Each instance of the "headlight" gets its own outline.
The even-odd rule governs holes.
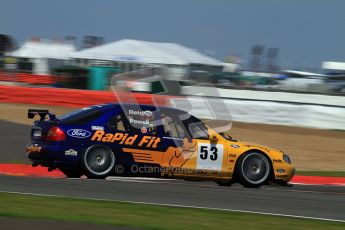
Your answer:
[[[283,154],[283,160],[288,163],[291,164],[291,160],[289,156],[287,154]]]

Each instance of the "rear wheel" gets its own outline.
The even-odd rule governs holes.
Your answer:
[[[259,187],[267,182],[268,179],[270,174],[271,166],[269,161],[263,153],[257,152],[249,152],[240,157],[236,170],[236,174],[238,177],[240,181],[240,183],[246,187]]]
[[[92,178],[103,179],[113,173],[113,169],[115,164],[115,156],[113,152],[108,148],[103,146],[98,145],[96,146],[92,146],[87,149],[83,155],[81,160],[81,164],[85,172],[85,174],[88,178]]]

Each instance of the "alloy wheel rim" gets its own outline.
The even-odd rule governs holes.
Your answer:
[[[242,174],[248,182],[252,183],[253,184],[259,184],[265,181],[268,177],[269,176],[270,166],[268,161],[267,158],[260,153],[258,153],[252,152],[254,153],[250,153],[243,159],[241,168],[242,172]]]

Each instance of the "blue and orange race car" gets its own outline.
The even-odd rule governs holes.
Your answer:
[[[269,181],[274,181],[286,183],[293,177],[295,171],[288,155],[280,151],[267,147],[236,140],[223,133],[218,133],[197,118],[184,111],[172,108],[130,104],[104,104],[89,107],[58,117],[46,110],[29,109],[27,117],[32,118],[39,114],[40,119],[34,122],[31,132],[31,142],[26,148],[29,159],[33,162],[33,166],[41,165],[47,167],[51,170],[58,168],[68,177],[79,177],[84,174],[89,178],[104,178],[111,175],[134,175],[202,180],[213,180],[222,185],[229,185],[236,181],[248,187],[258,187]]]

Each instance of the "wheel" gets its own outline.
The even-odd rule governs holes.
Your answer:
[[[255,188],[259,187],[264,184],[265,184],[268,179],[270,174],[271,166],[269,161],[263,153],[257,152],[250,152],[240,157],[236,170],[236,174],[238,177],[240,181],[240,183],[246,187],[250,187]]]
[[[67,178],[80,178],[82,174],[80,171],[81,170],[76,170],[65,168],[59,168],[60,171],[65,174]]]
[[[89,178],[99,179],[103,179],[113,173],[113,169],[115,164],[115,156],[113,152],[108,148],[103,146],[97,145],[96,146],[92,146],[87,149],[83,155],[81,161],[81,165],[85,172],[85,175]]]

